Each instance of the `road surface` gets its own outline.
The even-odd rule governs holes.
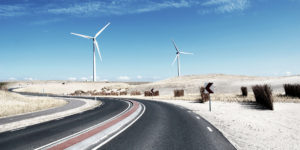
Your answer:
[[[107,149],[122,150],[126,149],[130,150],[153,149],[153,150],[160,149],[166,150],[171,149],[177,149],[181,150],[186,149],[190,150],[197,149],[211,149],[215,150],[220,149],[235,149],[219,131],[199,116],[190,112],[188,110],[169,104],[160,102],[140,100],[135,100],[145,105],[146,110],[142,116],[133,124],[123,132],[98,149]],[[128,104],[122,100],[104,98],[102,100],[104,104],[92,110],[87,111],[83,113],[67,117],[60,120],[55,120],[15,131],[7,132],[0,134],[0,145],[1,149],[9,150],[10,149],[35,149],[52,142],[77,132],[104,121],[118,114],[127,108]]]

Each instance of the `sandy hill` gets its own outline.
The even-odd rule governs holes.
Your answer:
[[[134,89],[143,91],[148,90],[152,88],[160,90],[160,94],[171,94],[174,89],[184,89],[188,93],[199,93],[199,87],[204,85],[207,82],[213,82],[215,87],[215,93],[240,93],[240,86],[246,86],[249,88],[254,85],[259,84],[268,84],[272,86],[273,91],[279,93],[283,92],[283,84],[290,83],[300,83],[300,76],[296,76],[274,77],[265,77],[245,76],[235,75],[213,74],[209,75],[191,75],[187,76],[175,77],[160,81],[146,84],[138,85],[132,88]]]
[[[21,87],[15,91],[25,92],[29,92],[63,94],[69,94],[77,90],[81,90],[85,91],[92,90],[99,90],[104,87],[113,89],[128,88],[130,91],[137,90],[142,92],[153,88],[160,91],[160,95],[172,95],[174,89],[184,89],[187,94],[199,94],[199,87],[204,85],[207,82],[213,82],[215,87],[215,92],[220,94],[225,93],[240,93],[240,86],[246,86],[249,88],[254,85],[259,84],[270,84],[274,92],[279,93],[283,93],[283,84],[290,83],[300,83],[300,76],[269,77],[242,76],[238,75],[211,74],[208,75],[191,75],[171,78],[155,82],[146,83],[134,82],[94,82],[64,81],[42,81],[20,82],[12,82],[7,85],[8,88]]]

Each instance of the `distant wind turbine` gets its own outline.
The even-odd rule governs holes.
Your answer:
[[[100,51],[98,45],[98,41],[97,43],[96,39],[99,35],[101,32],[105,30],[105,28],[111,24],[109,23],[101,29],[94,37],[84,35],[75,33],[71,33],[71,34],[85,38],[90,39],[94,40],[93,41],[93,80],[95,83],[96,79],[96,65],[95,61],[96,63],[95,56],[95,48],[96,46],[101,62],[102,60],[102,59]]]
[[[173,65],[177,59],[177,67],[178,71],[178,75],[179,77],[181,73],[180,70],[180,54],[188,54],[193,55],[193,53],[183,52],[178,49],[173,39],[172,41],[174,46],[176,50],[176,56],[172,64]]]

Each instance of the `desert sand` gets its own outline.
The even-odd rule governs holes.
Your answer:
[[[252,103],[242,103],[232,102],[232,103],[216,101],[212,101],[212,112],[209,112],[208,103],[196,103],[192,101],[174,100],[157,100],[185,107],[187,109],[191,110],[195,113],[198,114],[208,121],[221,131],[228,140],[239,150],[250,149],[275,149],[282,150],[280,149],[296,150],[300,148],[300,119],[299,115],[300,111],[300,103],[274,103],[275,110],[274,111],[259,109],[259,106]]]
[[[300,111],[300,99],[282,96],[284,93],[283,84],[292,83],[300,83],[300,76],[270,77],[260,77],[214,74],[210,75],[199,75],[176,77],[160,81],[149,83],[134,84],[117,82],[98,82],[94,83],[88,82],[43,81],[21,82],[10,83],[8,87],[20,88],[14,91],[26,92],[49,93],[64,95],[73,93],[76,90],[91,91],[95,90],[99,91],[105,87],[111,89],[126,89],[129,93],[132,91],[139,91],[143,94],[144,91],[152,89],[159,90],[160,97],[144,97],[143,95],[135,96],[121,96],[128,98],[153,99],[182,106],[198,114],[207,120],[220,130],[230,141],[238,149],[300,149],[300,119],[299,115]],[[272,87],[275,104],[273,111],[261,109],[255,102],[251,86],[257,84],[268,84]],[[195,103],[195,100],[200,98],[199,88],[207,82],[213,82],[215,87],[215,94],[211,95],[212,103],[212,112],[208,112],[208,103]],[[173,97],[173,89],[184,89],[186,96],[177,98]],[[248,86],[249,97],[244,97],[239,96],[241,93],[240,86]]]
[[[22,92],[49,93],[64,95],[72,93],[77,90],[90,91],[96,90],[98,91],[104,87],[112,89],[124,89],[128,88],[129,92],[137,90],[143,92],[152,89],[159,90],[161,96],[162,95],[173,96],[173,89],[184,89],[186,95],[195,95],[199,94],[199,87],[203,86],[207,82],[213,82],[215,87],[215,93],[220,94],[232,94],[236,95],[240,93],[240,86],[247,86],[249,92],[251,87],[252,86],[258,84],[267,84],[271,85],[274,93],[284,93],[283,84],[290,83],[300,83],[300,76],[269,77],[240,76],[236,75],[210,74],[212,75],[193,75],[189,76],[175,77],[168,79],[160,81],[143,84],[134,84],[118,82],[87,82],[55,81],[39,81],[17,82],[11,82],[7,87],[16,87],[14,88],[23,87],[19,89],[15,89],[15,91]]]

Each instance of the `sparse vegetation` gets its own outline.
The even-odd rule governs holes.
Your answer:
[[[152,96],[159,96],[159,91],[154,91],[154,95]]]
[[[141,92],[136,90],[137,91],[131,91],[130,95],[132,96],[141,95]]]
[[[128,89],[120,89],[122,88],[116,89],[110,89],[105,87],[103,88],[98,92],[97,90],[90,90],[86,92],[81,90],[77,90],[73,93],[69,94],[72,95],[77,95],[98,96],[112,96],[127,95],[128,91]]]
[[[147,96],[159,96],[159,91],[154,91],[153,93],[150,91],[145,91],[144,94],[145,98]]]
[[[284,84],[284,88],[286,96],[296,97],[300,98],[300,84]]]
[[[200,91],[201,99],[199,99],[199,102],[203,103],[209,100],[210,98],[210,94],[209,93],[205,93],[205,88],[204,87],[200,87]]]
[[[18,94],[0,90],[0,117],[14,115],[31,112],[50,108],[55,107],[61,106],[67,103],[66,102],[66,101],[58,99],[46,97],[33,97],[23,96]]]
[[[184,96],[184,90],[182,89],[180,90],[174,90],[174,97],[180,97]]]
[[[7,82],[0,82],[0,90],[8,90],[6,88]]]
[[[255,85],[257,86],[253,86],[252,89],[257,103],[261,104],[262,105],[268,109],[273,110],[274,110],[273,105],[273,99],[271,87],[268,85]]]
[[[247,97],[248,96],[248,92],[247,87],[241,87],[242,96]]]

